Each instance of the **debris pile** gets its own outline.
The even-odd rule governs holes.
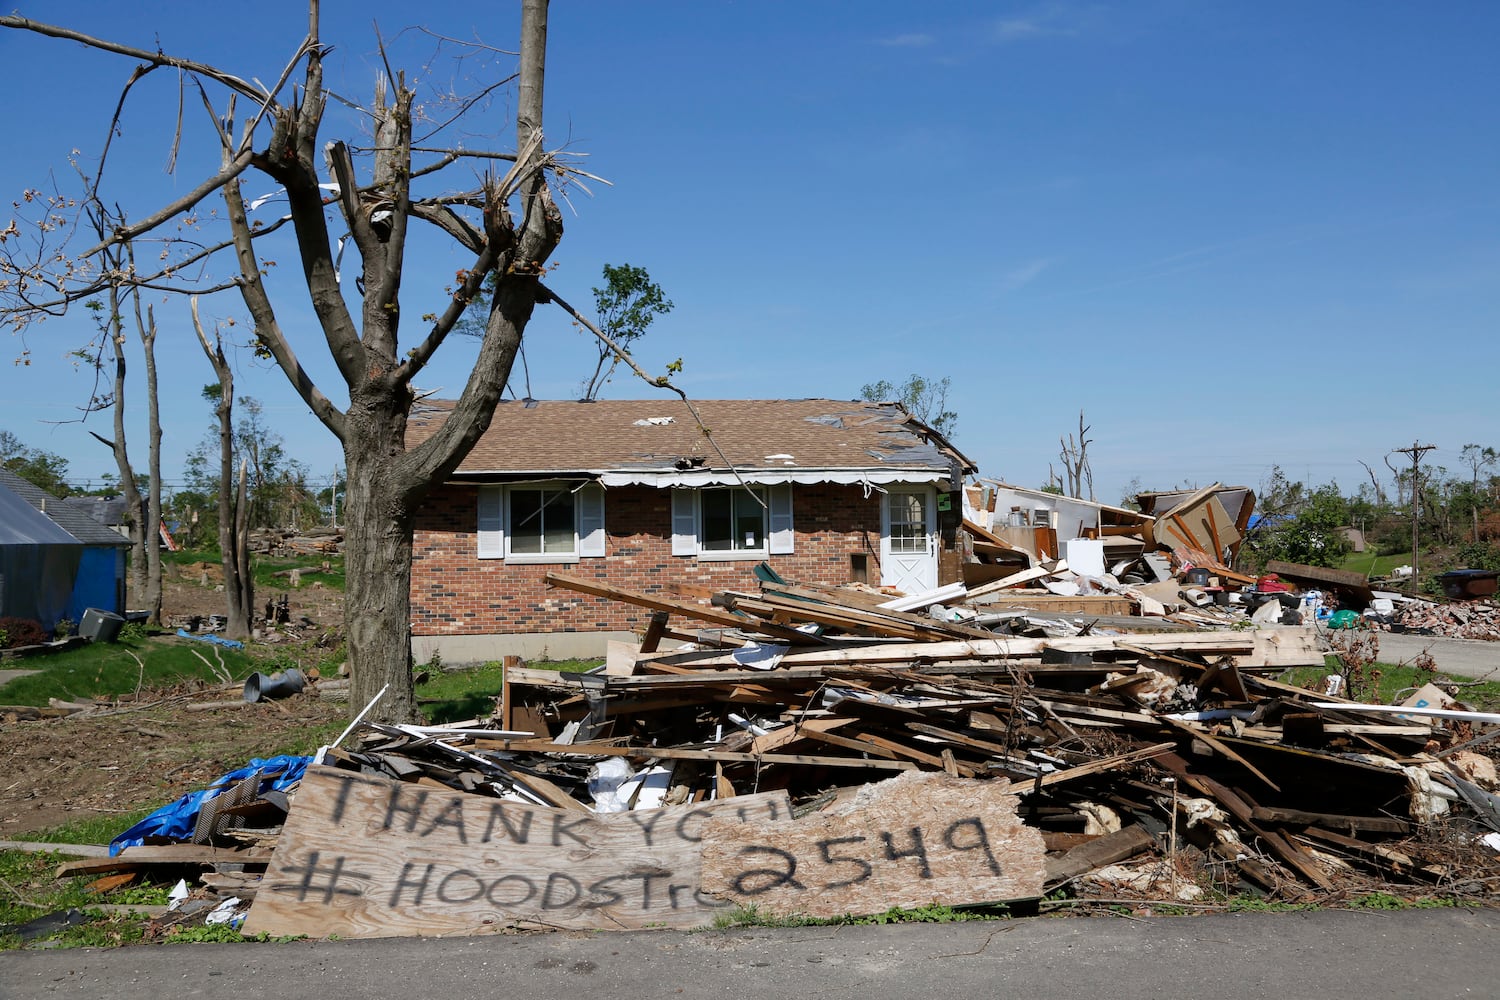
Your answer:
[[[303,531],[281,528],[259,528],[249,534],[249,544],[252,552],[278,558],[285,558],[325,554],[336,554],[342,551],[344,536],[342,529],[324,526],[316,526]]]
[[[1395,591],[1374,590],[1365,574],[1271,560],[1257,577],[1231,569],[1253,520],[1254,494],[1246,488],[1216,484],[1198,491],[1138,494],[1139,512],[986,480],[966,491],[963,527],[970,542],[962,573],[970,603],[1088,617],[1129,615],[1161,618],[1195,627],[1228,627],[1248,619],[1258,624],[1308,624],[1419,632],[1457,638],[1500,640],[1500,610],[1493,601],[1495,573],[1460,569],[1438,578],[1452,603],[1445,604]]]
[[[1392,616],[1391,623],[1402,630],[1448,637],[1500,641],[1500,607],[1487,601],[1473,601],[1449,604],[1439,604],[1423,601],[1410,601],[1403,604]]]
[[[1156,632],[1102,618],[1086,623],[917,596],[905,602],[863,592],[768,581],[758,593],[717,592],[709,602],[634,592],[563,574],[548,575],[553,585],[646,607],[655,613],[640,645],[615,643],[605,666],[578,674],[509,667],[493,718],[440,728],[361,723],[324,752],[294,791],[267,791],[261,774],[239,779],[227,801],[193,826],[194,859],[219,871],[210,885],[253,903],[246,931],[351,936],[480,932],[508,926],[595,928],[704,925],[727,906],[788,913],[881,912],[892,906],[1025,901],[1062,890],[1078,899],[1200,899],[1250,891],[1286,901],[1326,900],[1396,885],[1480,899],[1500,888],[1500,806],[1491,751],[1500,717],[1424,701],[1394,709],[1311,692],[1273,679],[1288,667],[1323,665],[1315,628],[1210,629],[1155,619]],[[131,847],[114,864],[157,864]]]

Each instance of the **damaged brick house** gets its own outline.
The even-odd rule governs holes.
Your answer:
[[[858,581],[915,592],[958,579],[954,532],[961,520],[960,488],[974,464],[897,404],[818,399],[694,401],[703,427],[681,400],[504,401],[487,431],[448,482],[433,491],[416,517],[412,582],[412,643],[418,663],[437,653],[447,662],[473,662],[513,653],[533,658],[602,655],[606,642],[644,629],[648,611],[550,586],[544,576],[560,571],[635,591],[669,593],[669,587],[754,589],[761,561],[789,580],[834,585]],[[407,437],[414,444],[437,431],[453,403],[429,400],[414,408]]]

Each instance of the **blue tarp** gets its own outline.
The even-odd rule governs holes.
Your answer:
[[[175,802],[159,809],[113,839],[109,847],[110,855],[115,857],[123,848],[141,845],[147,837],[158,837],[181,842],[191,841],[203,802],[218,795],[236,783],[261,771],[260,794],[275,789],[285,789],[299,780],[312,757],[283,755],[267,759],[252,759],[246,766],[218,778],[208,788],[187,794]]]

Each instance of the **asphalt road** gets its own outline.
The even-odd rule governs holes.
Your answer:
[[[1430,652],[1436,662],[1438,670],[1451,674],[1474,678],[1500,681],[1500,642],[1466,639],[1454,639],[1403,633],[1380,633],[1380,661],[1388,663],[1410,663],[1424,650]]]
[[[598,934],[575,932],[530,936],[235,945],[185,945],[0,954],[0,998],[74,997],[125,1000],[186,1000],[201,997],[296,999],[511,997],[535,1000],[702,998],[885,998],[950,1000],[1018,995],[1034,1000],[1136,1000],[1201,996],[1230,1000],[1268,997],[1493,997],[1500,993],[1493,957],[1500,935],[1500,910],[1333,911],[1146,918],[1107,917],[954,924]]]

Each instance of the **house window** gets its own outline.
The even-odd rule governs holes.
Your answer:
[[[700,549],[704,552],[734,552],[752,554],[765,554],[767,513],[764,492],[730,488],[703,490],[700,499],[701,520]]]
[[[672,488],[672,554],[679,556],[696,556],[705,560],[759,559],[771,555],[793,553],[795,537],[792,520],[792,488],[789,484],[765,487],[714,487],[702,489]]]
[[[596,484],[546,483],[509,486],[480,486],[478,500],[477,556],[482,559],[502,559],[519,563],[569,563],[584,558],[605,556],[606,549],[602,488]]]
[[[509,492],[508,555],[544,555],[577,558],[577,545],[574,498],[571,490],[561,489],[512,488]]]

